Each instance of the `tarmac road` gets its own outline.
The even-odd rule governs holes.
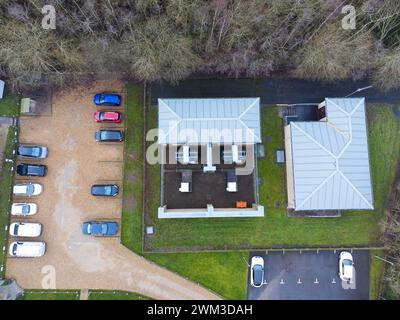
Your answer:
[[[322,82],[283,78],[281,77],[272,77],[274,78],[262,79],[191,79],[182,81],[177,85],[173,85],[165,83],[151,85],[151,100],[153,104],[156,104],[158,98],[195,98],[208,97],[212,98],[217,97],[261,97],[261,104],[312,103],[320,103],[326,97],[343,97],[352,93],[358,89],[370,86],[369,80],[352,81],[350,80],[330,82]],[[375,88],[371,88],[366,90],[355,93],[351,97],[366,97],[367,102],[371,103],[400,103],[400,90],[395,91],[383,92]]]

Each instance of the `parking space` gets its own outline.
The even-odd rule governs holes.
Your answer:
[[[39,258],[7,258],[6,277],[15,279],[22,288],[47,289],[110,289],[136,292],[159,299],[196,299],[217,298],[214,294],[203,288],[138,256],[120,243],[120,237],[90,237],[82,234],[82,223],[89,220],[100,219],[117,221],[120,225],[122,203],[123,143],[101,143],[95,141],[95,131],[104,128],[123,128],[124,123],[103,125],[94,121],[94,111],[114,108],[96,107],[93,103],[93,94],[100,92],[113,92],[120,93],[124,105],[126,96],[123,83],[116,81],[104,81],[95,83],[92,87],[77,87],[53,94],[52,114],[43,116],[20,117],[20,143],[40,144],[49,147],[49,157],[39,162],[48,166],[48,174],[42,178],[16,177],[18,181],[39,182],[45,187],[41,195],[29,199],[21,198],[13,201],[28,200],[38,204],[38,213],[32,217],[12,220],[39,222],[43,225],[42,235],[34,240],[45,241],[47,245],[45,255]],[[120,190],[119,195],[111,198],[91,196],[90,191],[92,185],[106,182],[119,184]],[[124,107],[118,107],[119,112],[124,112]],[[11,236],[9,241],[16,241]]]
[[[85,256],[88,248],[96,249],[100,243],[109,241],[113,243],[118,239],[103,239],[93,238],[82,235],[81,226],[84,221],[95,219],[102,219],[120,221],[122,199],[120,195],[114,198],[93,197],[90,193],[91,185],[98,183],[117,183],[122,189],[123,161],[123,143],[111,143],[103,144],[95,141],[94,136],[96,130],[106,128],[123,129],[123,123],[105,125],[94,122],[93,115],[95,111],[108,108],[94,106],[92,92],[112,91],[123,94],[122,84],[116,83],[104,83],[89,91],[84,88],[72,91],[57,98],[53,102],[51,115],[28,116],[20,118],[20,144],[32,144],[48,146],[49,152],[48,158],[39,160],[23,159],[16,162],[43,164],[47,166],[48,170],[46,177],[22,177],[16,174],[16,183],[25,182],[35,182],[44,185],[44,192],[39,196],[31,198],[19,197],[14,197],[13,202],[35,202],[38,206],[38,214],[28,217],[12,217],[12,221],[40,222],[43,226],[42,236],[33,240],[45,241],[47,245],[46,255],[39,259],[23,259],[9,258],[8,267],[17,279],[26,272],[26,268],[45,263],[61,268],[65,262],[65,256],[70,254],[76,263],[69,261],[70,267],[81,267],[79,263],[85,264]],[[123,107],[117,109],[123,112]],[[14,237],[9,241],[15,241]]]
[[[253,256],[260,256],[264,258],[265,267],[264,270],[264,283],[260,288],[256,288],[250,285],[250,271],[248,275],[248,289],[247,296],[249,300],[369,300],[370,270],[370,256],[369,251],[363,250],[354,250],[352,253],[354,261],[355,273],[355,278],[354,283],[350,284],[341,280],[338,275],[339,267],[339,257],[340,251],[328,250],[321,250],[319,251],[294,251],[254,252],[250,254],[250,261]]]

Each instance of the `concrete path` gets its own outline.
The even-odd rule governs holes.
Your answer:
[[[86,289],[81,289],[80,294],[79,300],[88,300],[89,298],[89,289],[85,288]]]

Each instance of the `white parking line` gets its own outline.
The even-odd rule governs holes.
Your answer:
[[[280,284],[282,285],[285,284],[284,279],[281,278]]]
[[[302,279],[298,278],[297,284],[302,284],[301,280]]]
[[[332,284],[336,284],[336,281],[334,277],[332,280]]]
[[[318,278],[316,278],[314,282],[314,284],[319,284]]]

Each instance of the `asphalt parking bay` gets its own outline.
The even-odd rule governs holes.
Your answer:
[[[320,250],[318,251],[295,251],[251,252],[249,260],[251,262],[251,257],[257,255],[263,257],[265,262],[264,275],[264,284],[259,288],[252,287],[250,284],[250,271],[248,277],[248,287],[247,296],[249,300],[369,300],[370,272],[370,253],[366,250],[354,250],[352,253],[354,261],[355,271],[355,279],[354,283],[350,284],[343,282],[338,275],[338,264],[340,251],[328,250]]]

